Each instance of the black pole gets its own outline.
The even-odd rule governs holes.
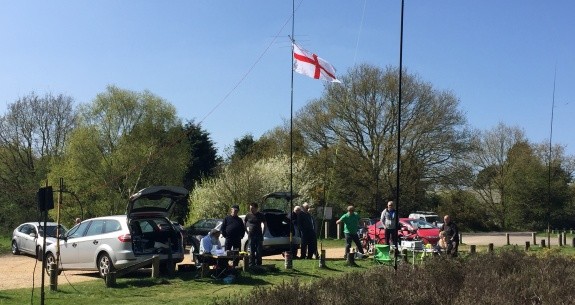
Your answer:
[[[293,233],[294,229],[293,224],[293,101],[294,93],[293,95],[294,80],[293,63],[294,45],[293,47],[294,38],[295,0],[292,0],[292,31],[291,35],[292,45],[290,57],[291,73],[291,87],[290,110],[290,194],[289,198],[290,206],[290,252],[292,252],[289,258],[285,258],[290,261],[289,262],[288,266],[292,266],[291,261],[293,258],[293,251],[294,247],[293,242]]]
[[[551,205],[551,173],[552,151],[552,140],[553,128],[554,106],[555,99],[556,77],[556,66],[555,68],[553,94],[552,101],[550,131],[549,147],[548,166],[548,191],[547,214],[547,244],[549,248],[551,247],[550,238],[550,223],[551,215],[550,217]]]
[[[404,4],[404,0],[401,0],[401,16],[400,20],[401,24],[400,29],[400,45],[399,68],[399,86],[398,103],[397,126],[397,148],[396,171],[396,194],[395,198],[396,204],[396,213],[399,214],[400,198],[400,169],[401,157],[400,159],[401,151],[401,139],[400,135],[401,125],[401,112],[402,90],[402,60],[403,38],[403,26]],[[394,240],[395,249],[394,262],[394,269],[397,270],[397,259],[398,243],[397,236]],[[395,217],[395,226],[397,230],[399,226],[398,221],[399,217]]]

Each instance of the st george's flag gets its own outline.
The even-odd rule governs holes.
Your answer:
[[[298,73],[308,76],[312,78],[317,79],[338,83],[341,83],[335,76],[336,71],[334,67],[326,61],[316,55],[317,54],[310,53],[296,44],[294,42],[293,47],[293,70]]]

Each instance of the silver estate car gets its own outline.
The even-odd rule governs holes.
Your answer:
[[[94,218],[83,221],[72,228],[65,234],[59,244],[59,256],[58,272],[65,270],[97,270],[101,276],[105,277],[107,273],[139,263],[151,258],[156,254],[160,256],[160,269],[172,268],[184,259],[184,251],[181,232],[177,230],[168,218],[168,213],[175,204],[187,204],[188,192],[185,188],[170,186],[154,186],[141,190],[130,197],[127,207],[127,214]],[[46,251],[47,269],[51,262],[56,263],[57,244],[52,244]]]
[[[34,255],[38,260],[42,260],[42,250],[44,242],[44,236],[46,236],[46,247],[56,242],[56,235],[66,233],[67,229],[62,225],[60,225],[58,230],[58,224],[54,222],[46,222],[46,234],[44,234],[44,222],[40,222],[29,222],[21,224],[13,231],[11,245],[11,250],[12,254],[16,255],[23,253]]]

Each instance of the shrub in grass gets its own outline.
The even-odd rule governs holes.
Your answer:
[[[391,267],[380,266],[356,272],[348,273],[336,278],[326,278],[307,284],[302,284],[297,281],[286,283],[269,288],[255,288],[252,293],[241,299],[219,300],[216,304],[226,305],[231,304],[261,305],[288,304],[325,304],[338,305],[361,304],[369,305],[396,304],[419,304],[423,305],[440,304],[573,304],[575,299],[575,261],[571,257],[549,254],[542,258],[517,250],[507,250],[494,254],[483,254],[454,259],[440,257],[429,260],[421,265],[400,264],[396,271]]]

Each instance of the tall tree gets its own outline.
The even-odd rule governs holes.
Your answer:
[[[46,182],[46,176],[52,159],[59,156],[63,153],[65,143],[76,122],[76,111],[73,106],[73,99],[69,96],[48,94],[42,97],[33,92],[8,105],[8,110],[4,116],[0,117],[0,187],[3,191],[0,195],[0,223],[10,228],[23,221],[36,220],[29,215],[36,215],[37,210],[35,194],[39,186],[43,186]]]
[[[75,193],[84,204],[85,216],[106,215],[125,212],[127,198],[139,189],[152,185],[165,184],[181,185],[188,158],[185,138],[180,120],[176,116],[175,108],[161,98],[147,91],[135,92],[118,88],[110,85],[105,92],[98,94],[93,103],[82,106],[79,124],[67,144],[65,156],[56,162],[50,175],[54,180],[60,177],[64,178],[67,190]],[[64,207],[70,209],[78,211],[77,207]]]
[[[350,70],[342,79],[343,85],[334,84],[327,86],[322,97],[311,102],[297,114],[297,124],[310,148],[316,151],[323,147],[337,147],[338,171],[344,170],[350,173],[343,178],[347,181],[341,184],[354,191],[342,195],[339,200],[351,200],[358,203],[364,210],[374,213],[383,209],[383,199],[395,196],[396,182],[398,91],[398,69],[389,67],[385,70],[369,65],[360,65]],[[401,128],[401,157],[402,163],[400,176],[401,200],[400,213],[406,214],[419,207],[425,199],[425,191],[445,177],[449,176],[452,169],[449,165],[454,163],[465,151],[469,135],[466,130],[466,120],[458,108],[459,101],[451,92],[435,90],[431,84],[421,81],[416,75],[404,73],[403,88]]]

